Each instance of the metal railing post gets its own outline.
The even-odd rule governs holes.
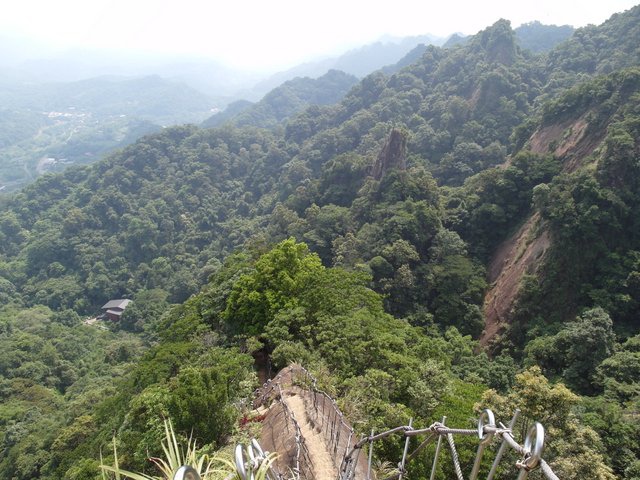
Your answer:
[[[363,437],[352,446],[354,431],[344,420],[335,400],[325,392],[317,389],[315,378],[303,367],[289,368],[277,374],[273,381],[269,380],[256,393],[256,401],[276,403],[280,402],[282,410],[276,409],[273,414],[277,417],[285,415],[285,428],[290,431],[289,421],[295,432],[296,455],[292,472],[295,479],[300,480],[300,474],[308,480],[312,480],[316,474],[302,433],[293,413],[288,407],[280,383],[285,380],[285,387],[302,388],[301,396],[312,393],[311,402],[304,404],[307,415],[315,414],[315,427],[320,430],[326,447],[333,457],[334,467],[341,453],[337,480],[354,480],[357,472],[363,476],[363,480],[372,480],[374,442],[395,435],[406,436],[398,471],[385,480],[405,480],[407,475],[406,466],[438,436],[429,480],[435,480],[444,436],[449,445],[457,479],[464,480],[454,436],[478,436],[479,440],[475,457],[468,480],[478,480],[486,448],[495,436],[501,437],[501,443],[485,480],[494,480],[507,446],[522,456],[514,465],[519,469],[517,480],[527,480],[529,473],[538,468],[547,480],[559,480],[542,457],[544,446],[544,428],[537,422],[527,429],[523,446],[516,441],[513,433],[520,411],[516,410],[507,428],[500,422],[498,427],[492,412],[486,408],[482,413],[476,429],[446,427],[447,416],[425,428],[413,429],[413,419],[409,419],[409,424],[389,429],[377,434],[372,429],[370,437]],[[266,457],[257,442],[253,442],[245,451],[240,444],[236,449],[236,465],[238,477],[242,480],[253,480],[253,470]],[[200,480],[196,472],[185,467],[180,470],[181,477],[176,476],[171,480]],[[364,467],[358,472],[358,461],[365,445],[369,448],[365,474]],[[426,435],[409,455],[410,438]],[[282,476],[275,468],[267,473],[268,480],[282,480]],[[286,445],[279,445],[276,441],[275,448],[288,450]],[[324,406],[328,400],[331,406]],[[345,427],[349,432],[342,432]]]
[[[373,440],[371,440],[368,455],[368,460],[367,475],[366,480],[370,480],[371,478],[372,454],[373,456]],[[374,429],[372,429],[371,432],[371,437],[375,436],[374,435]]]
[[[501,445],[495,458],[490,471],[487,477],[487,480],[492,480],[497,470],[499,464],[505,451],[508,444],[504,437],[503,433],[503,441]],[[516,423],[518,417],[520,413],[520,409],[516,409],[512,418],[508,425],[508,429],[513,429]]]
[[[478,434],[480,442],[478,446],[477,452],[472,471],[469,477],[469,480],[475,480],[478,475],[485,447],[490,443],[493,437],[493,433],[484,434],[485,419],[486,417],[487,426],[495,427],[495,418],[493,412],[486,408],[481,414],[478,421]]]
[[[435,478],[437,463],[439,455],[441,449],[442,439],[442,435],[438,435],[438,439],[435,452],[430,478],[430,480],[434,480]],[[443,416],[441,422],[442,426],[443,425],[444,427],[447,416]]]
[[[402,459],[400,464],[399,467],[399,475],[398,480],[402,480],[404,472],[405,462],[408,451],[410,439],[411,438],[407,436],[405,442]],[[411,417],[408,425],[410,430],[412,427],[412,423],[413,419]]]

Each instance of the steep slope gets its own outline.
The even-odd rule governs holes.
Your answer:
[[[630,117],[627,121],[633,122],[633,113],[640,91],[640,71],[632,69],[588,82],[575,88],[548,105],[545,109],[542,121],[525,145],[525,149],[541,154],[550,152],[562,164],[562,176],[580,175],[583,171],[585,176],[578,182],[588,182],[596,176],[603,189],[608,185],[597,174],[615,153],[610,146],[612,136],[623,118]],[[482,345],[488,345],[499,331],[512,322],[525,275],[542,278],[547,274],[551,264],[571,242],[559,235],[560,229],[553,227],[556,219],[552,216],[544,198],[549,187],[542,185],[535,188],[533,200],[538,210],[525,221],[522,227],[499,247],[489,265],[489,281],[491,286],[485,298],[484,309],[486,324],[481,340]],[[555,314],[570,316],[581,306],[593,306],[584,298],[578,298],[577,292],[557,291],[556,297],[565,298],[565,305]],[[574,258],[573,270],[583,270],[589,257],[584,251],[584,258]],[[625,248],[636,248],[635,241],[630,237],[631,243]],[[546,255],[548,249],[554,254],[552,258]],[[627,182],[622,179],[617,179],[621,186]],[[527,325],[519,325],[519,329],[527,329]],[[561,290],[561,285],[555,285],[555,290]],[[633,142],[638,142],[638,138],[631,137]],[[597,284],[596,280],[592,278],[591,283]],[[566,300],[573,297],[573,301]]]
[[[513,307],[518,295],[524,275],[535,275],[550,244],[549,233],[540,224],[540,216],[534,213],[514,235],[500,246],[491,260],[488,269],[488,282],[490,287],[485,296],[483,310],[485,325],[479,343],[484,347],[488,347],[508,325],[511,319]]]
[[[502,406],[504,398],[528,401],[544,409],[560,430],[558,456],[571,473],[578,461],[599,468],[602,475],[587,477],[611,480],[596,433],[573,423],[574,414],[585,414],[607,438],[610,460],[619,475],[640,455],[633,396],[637,390],[637,372],[612,355],[616,339],[605,311],[597,308],[564,330],[563,323],[585,308],[600,306],[609,311],[621,336],[636,335],[640,293],[640,198],[638,71],[632,69],[588,82],[556,98],[543,58],[521,52],[508,22],[501,20],[453,50],[429,47],[418,60],[390,77],[379,72],[364,79],[337,105],[310,107],[281,129],[176,127],[145,138],[95,165],[45,177],[0,205],[0,300],[18,309],[40,303],[52,307],[63,322],[71,309],[86,314],[109,298],[133,295],[138,317],[120,325],[159,340],[118,387],[118,393],[102,401],[87,398],[88,407],[66,411],[55,423],[35,423],[30,412],[18,411],[20,425],[7,424],[7,434],[27,431],[7,447],[0,478],[92,478],[101,447],[118,431],[123,465],[144,469],[147,455],[158,453],[163,414],[175,417],[179,430],[219,446],[235,428],[236,411],[253,386],[252,353],[270,354],[276,367],[297,358],[318,365],[330,388],[338,388],[355,423],[366,433],[422,416],[439,419],[438,405],[448,402],[463,423],[487,386],[507,394],[522,356],[538,361],[557,379],[590,369],[583,392],[598,392],[594,374],[604,358],[621,400],[614,405],[609,396],[584,403],[558,383],[549,385],[536,368],[521,374],[525,381],[506,397],[491,396]],[[509,320],[504,352],[491,361],[475,342],[485,324],[481,309],[486,288],[484,267],[497,246],[517,230],[518,234],[490,267],[496,309],[502,309],[492,327]],[[40,393],[53,379],[44,361],[13,369],[13,355],[3,362],[32,383],[25,394]],[[162,316],[157,305],[183,302]],[[20,342],[21,358],[27,358],[32,342]],[[631,340],[622,356],[636,352]],[[3,323],[0,334],[12,335],[11,329]],[[617,431],[629,432],[622,446]],[[601,330],[582,327],[590,321]],[[76,415],[91,410],[91,419]]]
[[[315,170],[331,157],[349,151],[369,155],[379,147],[387,128],[394,124],[405,124],[413,132],[408,146],[409,154],[415,155],[416,163],[425,164],[442,183],[459,184],[467,177],[485,168],[503,162],[512,129],[524,119],[540,90],[541,72],[517,46],[508,21],[500,21],[477,35],[463,48],[451,50],[428,47],[419,61],[388,77],[379,72],[368,76],[347,95],[338,108],[316,112],[305,112],[287,124],[286,138],[303,146],[297,158]]]
[[[457,325],[468,333],[478,333],[481,267],[470,256],[482,241],[470,241],[461,225],[450,225],[470,243],[465,247],[443,229],[437,189],[426,169],[442,184],[460,185],[471,175],[503,162],[515,127],[531,112],[545,77],[537,64],[519,50],[508,22],[500,21],[471,39],[465,46],[449,51],[430,46],[419,61],[388,77],[379,72],[364,79],[338,105],[310,108],[286,124],[285,136],[247,129],[198,130],[194,128],[171,129],[158,136],[150,137],[93,168],[49,178],[11,200],[3,214],[3,261],[10,265],[2,274],[26,298],[58,308],[89,309],[113,295],[131,295],[140,289],[164,288],[173,300],[185,299],[216,265],[212,258],[220,259],[250,237],[275,241],[291,235],[308,243],[326,264],[339,263],[354,268],[364,264],[373,272],[375,288],[388,294],[387,307],[398,315],[413,315],[425,308],[435,312],[435,322]],[[370,180],[371,168],[395,124],[406,128],[406,171]],[[540,133],[532,141],[541,152],[553,140]],[[566,140],[582,131],[577,125]]]
[[[2,274],[22,298],[60,308],[74,307],[85,312],[111,295],[131,295],[140,289],[164,288],[173,300],[185,299],[216,266],[216,261],[248,239],[274,241],[290,236],[306,241],[326,264],[341,264],[355,269],[364,264],[372,273],[375,288],[387,294],[387,307],[397,315],[417,315],[415,322],[428,322],[424,309],[442,325],[454,324],[468,333],[480,333],[479,293],[482,289],[480,259],[502,239],[489,230],[468,236],[469,219],[475,217],[478,226],[509,211],[500,231],[525,220],[521,216],[531,201],[525,188],[518,207],[466,213],[444,227],[438,189],[430,175],[442,184],[461,185],[472,175],[504,162],[513,139],[530,138],[535,124],[512,130],[534,111],[546,77],[536,58],[521,52],[508,22],[502,20],[471,38],[466,45],[452,50],[429,47],[419,61],[388,77],[379,72],[364,79],[336,106],[311,107],[287,123],[284,135],[249,129],[199,130],[195,128],[176,128],[146,139],[90,169],[73,171],[62,177],[49,177],[8,202],[2,218]],[[601,98],[586,88],[578,101],[594,98],[604,105],[587,124],[588,107],[574,115],[571,93],[549,106],[531,143],[533,151],[542,152],[555,142],[553,152],[574,170],[604,135],[607,89]],[[406,136],[406,164],[380,178],[370,178],[371,167],[395,125],[402,125]],[[525,182],[547,181],[547,173],[533,174]],[[465,245],[449,230],[455,230],[469,243]],[[471,205],[469,197],[457,205]]]
[[[312,108],[286,125],[286,137],[250,129],[198,130],[194,128],[176,128],[148,138],[91,168],[47,178],[10,200],[3,214],[2,260],[11,266],[2,273],[26,301],[45,303],[55,308],[75,308],[85,312],[114,295],[131,295],[140,289],[163,288],[172,301],[180,301],[192,293],[220,259],[250,237],[265,235],[270,242],[290,235],[308,242],[325,262],[372,263],[376,288],[389,293],[388,308],[400,314],[410,314],[422,302],[434,309],[443,325],[454,322],[466,331],[475,332],[479,323],[479,268],[469,258],[465,248],[456,243],[436,251],[430,248],[447,241],[439,218],[437,186],[424,170],[425,164],[442,178],[450,178],[439,165],[440,159],[471,151],[474,156],[469,173],[501,161],[511,128],[523,117],[530,97],[535,98],[534,72],[517,50],[508,22],[500,22],[480,34],[465,50],[449,53],[432,47],[419,62],[388,78],[377,74],[364,80],[337,106]],[[384,178],[367,179],[369,166],[382,148],[393,122],[402,122],[416,132],[407,144],[407,172],[389,172]],[[508,94],[521,93],[522,103],[506,105]],[[304,125],[305,118],[323,125],[319,133]],[[435,274],[429,291],[419,287]],[[456,268],[435,268],[443,262],[453,262]],[[502,104],[512,113],[494,110]],[[339,256],[333,245],[343,244]],[[351,236],[357,243],[349,248]],[[461,298],[453,302],[454,292]]]
[[[560,96],[543,104],[536,114],[514,131],[513,139],[518,149],[546,155],[551,154],[561,163],[561,172],[571,174],[597,162],[597,153],[602,150],[610,126],[618,121],[617,117],[631,99],[637,88],[633,74],[620,74],[589,81],[562,94],[563,89],[591,75],[640,64],[637,48],[640,32],[637,27],[640,16],[640,7],[635,7],[626,12],[614,15],[602,25],[585,27],[575,31],[571,38],[557,46],[549,54],[546,69],[548,76],[539,101],[551,98],[551,94]],[[556,262],[557,258],[550,259],[552,237],[548,223],[536,214],[518,219],[518,228],[512,227],[510,236],[494,247],[488,269],[491,288],[486,295],[483,309],[486,319],[485,329],[480,341],[486,345],[495,337],[496,332],[510,324],[518,330],[517,336],[521,341],[533,324],[545,323],[539,318],[548,316],[550,323],[571,317],[578,309],[576,300],[552,307],[540,297],[541,308],[535,309],[539,320],[533,321],[531,313],[517,312],[526,308],[519,306],[518,298],[522,296],[521,288],[528,282],[527,275],[540,279],[545,266]],[[565,290],[557,296],[574,296]],[[619,321],[623,322],[626,315],[620,315]],[[513,321],[522,324],[515,327]],[[575,262],[582,265],[583,259]]]

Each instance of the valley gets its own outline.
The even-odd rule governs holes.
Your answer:
[[[269,418],[290,408],[308,440],[317,475],[302,473],[300,478],[335,477],[335,459],[319,437],[304,380],[293,381],[272,411],[254,410],[257,383],[300,364],[314,375],[313,388],[331,398],[358,438],[407,424],[432,425],[447,416],[447,424],[471,430],[483,408],[491,408],[500,420],[522,412],[510,431],[521,444],[532,423],[541,421],[549,435],[544,457],[560,479],[635,480],[640,473],[640,324],[640,46],[640,5],[596,25],[570,29],[528,25],[529,46],[505,18],[446,46],[422,45],[391,66],[357,77],[333,69],[318,78],[298,78],[282,83],[256,102],[239,102],[212,117],[213,99],[186,86],[157,77],[96,79],[4,91],[0,148],[0,480],[51,479],[94,480],[110,476],[115,466],[156,476],[150,457],[161,456],[169,418],[181,444],[195,439],[203,452],[228,456],[233,445],[253,437],[284,444],[283,430],[292,426]],[[403,438],[389,437],[374,448],[376,471],[388,478],[406,447]],[[112,298],[133,301],[112,322],[88,321]],[[430,476],[435,445],[411,463],[408,480]],[[460,441],[456,455],[464,472],[472,469],[478,443]],[[439,480],[459,477],[453,461],[440,462],[432,475]]]

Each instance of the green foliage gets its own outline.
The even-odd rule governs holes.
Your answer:
[[[202,443],[212,447],[220,445],[222,440],[233,431],[239,413],[238,408],[241,399],[245,399],[254,390],[256,378],[252,368],[252,358],[233,349],[213,348],[205,346],[206,338],[180,343],[163,343],[151,349],[133,371],[118,397],[104,400],[97,410],[97,421],[101,427],[93,439],[103,438],[103,442],[117,429],[121,453],[120,461],[123,468],[144,470],[148,455],[156,456],[161,454],[161,441],[165,433],[164,422],[166,418],[173,417],[178,432],[188,434]],[[80,451],[74,455],[83,455]]]
[[[534,53],[540,53],[552,50],[555,46],[564,41],[572,35],[574,28],[568,25],[559,26],[553,25],[544,25],[537,21],[533,21],[521,25],[515,29],[515,33],[521,48],[529,50]]]
[[[588,160],[593,161],[592,168],[579,170],[575,173],[558,175],[548,184],[535,187],[534,203],[551,235],[553,242],[540,276],[535,280],[536,286],[522,291],[515,317],[515,325],[522,324],[522,319],[529,318],[529,338],[548,332],[549,325],[556,325],[586,308],[602,307],[610,314],[618,330],[631,336],[638,330],[633,326],[638,303],[634,288],[638,246],[636,240],[640,231],[635,212],[639,205],[638,188],[637,143],[640,133],[638,118],[638,90],[640,86],[636,69],[630,69],[587,84],[582,89],[595,88],[601,85],[607,86],[607,106],[600,109],[610,123],[602,145]],[[516,328],[512,333],[512,340],[521,345],[528,339]]]
[[[618,478],[633,479],[633,467],[640,453],[640,435],[640,424],[633,412],[634,407],[633,402],[622,404],[618,403],[611,397],[600,397],[584,399],[584,412],[581,420],[599,433],[611,465]]]
[[[474,355],[468,354],[460,358],[453,366],[452,371],[465,380],[474,383],[481,383],[501,393],[507,392],[513,385],[515,375],[519,367],[511,356],[504,352],[490,360],[486,354],[483,352],[478,355]]]
[[[458,232],[468,243],[472,252],[485,259],[514,230],[525,215],[530,211],[534,197],[534,189],[550,180],[561,171],[559,162],[550,155],[542,155],[524,150],[517,153],[511,160],[509,165],[502,168],[488,169],[470,178],[461,188],[446,190],[445,195],[446,214],[445,223],[448,227]]]
[[[617,351],[607,358],[603,360],[598,367],[597,378],[604,388],[605,397],[614,399],[622,405],[640,396],[640,387],[637,381],[640,370],[640,336],[637,335],[626,340],[623,344],[618,347]]]
[[[133,302],[123,313],[120,323],[120,327],[125,330],[135,332],[149,331],[158,323],[161,317],[168,307],[167,297],[168,293],[162,289],[140,290],[135,296]]]
[[[271,91],[255,104],[235,104],[230,112],[226,110],[211,117],[203,122],[202,127],[215,127],[226,123],[230,123],[236,126],[249,126],[267,128],[272,128],[276,127],[311,105],[330,105],[340,101],[353,85],[357,82],[357,78],[342,71],[336,70],[331,70],[316,79],[299,77],[285,82]]]
[[[542,110],[543,122],[548,123],[579,117],[587,112],[590,112],[590,131],[594,132],[606,125],[609,116],[614,113],[617,106],[625,103],[637,91],[640,73],[637,68],[629,68],[607,75],[600,76],[572,87],[552,101],[546,103]]]
[[[93,412],[96,400],[116,393],[113,383],[140,354],[142,347],[139,340],[122,334],[116,334],[80,324],[74,311],[54,314],[46,307],[23,309],[6,307],[0,310],[0,323],[3,327],[0,336],[0,379],[2,402],[0,410],[0,429],[5,453],[0,461],[0,478],[58,478],[57,470],[64,472],[69,466],[68,453],[75,449],[83,449],[84,443],[96,434],[97,428]],[[120,350],[127,350],[127,355],[113,355]]]
[[[567,324],[556,334],[550,337],[541,336],[529,342],[525,350],[528,364],[545,366],[545,372],[559,374],[569,386],[581,393],[592,393],[597,390],[596,385],[596,367],[604,360],[612,355],[615,338],[612,321],[608,314],[601,308],[595,308],[585,312],[574,321]]]
[[[562,384],[553,385],[544,377],[538,367],[532,367],[517,375],[514,387],[507,396],[502,396],[491,390],[486,391],[478,408],[491,408],[499,418],[509,418],[513,413],[513,408],[519,408],[522,412],[513,431],[522,439],[533,421],[539,421],[544,425],[548,439],[544,457],[550,464],[555,473],[562,478],[571,479],[591,478],[603,480],[611,480],[615,478],[610,467],[605,463],[602,444],[599,436],[592,428],[581,425],[574,414],[575,408],[580,402],[579,398]]]
[[[211,271],[208,263],[243,241],[252,233],[251,221],[240,228],[236,221],[224,222],[227,217],[238,218],[231,210],[252,216],[245,199],[253,189],[260,196],[269,186],[252,185],[252,178],[262,178],[276,166],[270,163],[281,155],[267,134],[257,132],[253,135],[233,130],[214,132],[196,132],[192,127],[179,127],[149,138],[101,164],[86,170],[69,170],[62,176],[45,177],[9,201],[13,214],[3,213],[0,224],[5,240],[0,248],[3,262],[12,255],[10,275],[0,274],[22,294],[28,303],[38,301],[54,308],[72,308],[89,314],[110,298],[160,288],[168,292],[170,302],[181,302],[194,292]],[[230,182],[231,175],[242,175],[246,176],[246,183]],[[263,214],[271,211],[273,204],[266,201],[260,208]],[[182,148],[172,147],[173,142],[185,142]],[[254,168],[265,170],[259,175]]]
[[[305,244],[297,244],[291,239],[281,243],[275,248],[260,258],[255,265],[255,273],[242,276],[234,286],[228,301],[225,316],[237,331],[254,335],[262,331],[265,326],[274,319],[276,312],[285,309],[294,309],[297,305],[297,296],[311,287],[310,283],[323,268],[318,257],[310,254]]]
[[[349,272],[336,268],[328,269],[322,266],[317,255],[311,254],[305,244],[298,244],[290,239],[282,242],[260,257],[250,273],[242,275],[235,283],[228,298],[224,315],[232,332],[263,336],[273,348],[284,342],[300,342],[315,349],[331,366],[344,374],[350,375],[364,367],[384,363],[383,347],[382,342],[389,341],[395,344],[397,340],[386,337],[394,331],[401,332],[404,325],[384,313],[380,297],[367,287],[367,277],[361,274]],[[373,341],[372,336],[380,337],[378,341]]]
[[[234,430],[237,409],[249,395],[255,379],[251,357],[238,348],[270,355],[276,367],[297,359],[320,370],[357,426],[367,431],[405,423],[410,416],[427,423],[446,413],[457,426],[469,423],[468,409],[486,385],[496,390],[486,400],[507,417],[506,403],[524,408],[523,425],[535,418],[549,425],[554,465],[567,478],[578,478],[577,468],[584,468],[584,478],[611,478],[603,453],[616,475],[633,478],[639,452],[635,441],[624,447],[624,462],[613,459],[617,437],[637,438],[637,314],[640,303],[640,249],[638,140],[640,136],[639,81],[638,69],[612,70],[637,64],[637,7],[599,27],[586,27],[544,57],[522,51],[508,22],[503,19],[454,49],[427,48],[403,69],[369,74],[336,105],[312,106],[291,118],[306,102],[327,103],[352,80],[335,72],[322,79],[323,90],[310,89],[308,80],[292,81],[237,117],[235,123],[263,124],[273,130],[228,125],[217,129],[174,127],[143,139],[93,165],[47,176],[0,203],[0,326],[0,425],[3,441],[0,478],[95,478],[97,454],[117,431],[122,468],[144,470],[147,453],[159,453],[166,417],[172,416],[181,435],[191,431],[202,441],[217,446]],[[473,339],[483,330],[482,300],[486,289],[485,266],[496,250],[534,211],[539,214],[538,229],[546,231],[552,244],[524,279],[501,353],[490,359]],[[123,331],[111,332],[80,324],[80,315],[93,314],[108,298],[135,298],[121,324],[151,344],[143,355],[140,342]],[[401,129],[407,137],[406,164],[372,179],[372,166],[393,129]],[[565,129],[564,141],[578,144],[557,159],[529,137]],[[550,384],[535,368],[516,376],[522,356],[583,394],[604,393],[584,403],[563,386]],[[8,128],[0,142],[20,141],[21,133]],[[380,453],[395,455],[402,446],[390,441]],[[35,120],[26,118],[26,134],[43,128]],[[465,463],[474,453],[466,445],[460,453]],[[566,122],[584,124],[584,130],[562,127]],[[595,71],[612,75],[589,79]],[[592,427],[580,426],[577,414]]]
[[[178,438],[170,420],[164,420],[164,437],[162,441],[162,447],[164,454],[164,458],[150,458],[162,474],[162,477],[154,477],[127,471],[120,468],[117,451],[116,439],[113,440],[113,465],[99,464],[104,479],[112,477],[111,475],[105,475],[106,472],[113,473],[113,477],[118,480],[123,476],[135,480],[157,480],[173,478],[181,466],[189,466],[193,468],[202,480],[209,480],[227,478],[240,475],[234,470],[233,462],[228,458],[220,456],[210,456],[197,448],[195,440],[188,438],[186,452],[180,447]],[[265,479],[265,472],[273,461],[274,457],[270,456],[259,466],[257,478]]]
[[[299,342],[285,341],[280,342],[273,350],[270,357],[273,368],[280,369],[294,363],[304,364],[308,365],[316,360],[313,355],[303,343]]]
[[[344,406],[363,427],[393,425],[393,421],[406,421],[406,415],[414,414],[427,418],[449,392],[450,377],[449,366],[453,363],[465,372],[464,362],[470,363],[473,356],[473,341],[451,329],[446,338],[425,336],[421,331],[385,313],[380,295],[368,288],[368,277],[361,273],[322,266],[317,255],[310,253],[306,246],[289,239],[278,244],[248,264],[230,259],[202,293],[186,303],[197,304],[200,315],[223,318],[223,330],[233,335],[257,336],[272,353],[273,364],[282,365],[295,359],[328,366],[333,372],[336,386],[345,393]],[[175,309],[170,316],[187,318],[197,314],[190,309]],[[255,318],[248,329],[237,324],[246,318]],[[380,385],[379,395],[371,395],[372,389],[362,385]],[[201,410],[183,403],[182,412],[192,412]],[[179,374],[168,383],[169,389],[183,374]],[[447,249],[442,245],[439,255],[448,255]],[[173,326],[181,322],[180,318],[173,318]],[[197,424],[197,418],[190,418],[191,424]],[[365,395],[367,401],[356,400]],[[219,295],[227,301],[221,303]]]
[[[237,384],[229,385],[237,372],[228,369],[224,372],[219,365],[215,367],[203,368],[185,367],[172,380],[169,386],[172,394],[168,404],[168,410],[176,420],[176,426],[183,431],[191,430],[194,436],[207,443],[214,442],[219,445],[223,436],[231,430],[235,422],[237,413],[235,409],[231,404],[231,399],[236,398],[233,394]],[[243,365],[246,370],[248,365]]]
[[[561,44],[550,53],[549,65],[558,73],[565,72],[609,73],[616,70],[640,63],[640,50],[634,40],[640,32],[638,28],[638,18],[640,18],[640,10],[637,6],[625,12],[616,14],[600,26],[589,26],[577,29],[569,40]]]
[[[214,367],[205,367],[185,365],[167,384],[155,384],[148,387],[130,401],[128,414],[119,430],[120,441],[129,447],[121,460],[129,465],[143,465],[149,454],[157,455],[163,432],[163,419],[169,417],[174,419],[178,432],[188,432],[201,443],[218,445],[222,437],[231,431],[236,420],[237,412],[231,402],[237,398],[237,390],[240,378],[233,377],[247,374],[247,363],[238,368],[233,369],[231,363],[223,360],[225,356],[219,355],[220,362]]]

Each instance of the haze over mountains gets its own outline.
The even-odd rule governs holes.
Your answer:
[[[45,175],[0,200],[0,480],[100,480],[100,463],[156,474],[147,457],[161,455],[165,418],[171,418],[180,438],[192,438],[221,455],[230,444],[259,434],[264,416],[248,407],[262,358],[275,369],[298,361],[319,375],[321,387],[333,393],[359,437],[413,420],[427,426],[447,415],[448,425],[474,429],[475,408],[492,408],[502,420],[522,410],[513,433],[519,437],[537,420],[549,431],[544,457],[562,480],[637,480],[640,475],[640,166],[640,5],[604,22],[574,30],[531,24],[519,33],[504,19],[446,47],[416,45],[394,64],[359,78],[339,70],[285,81],[256,102],[240,102],[206,121],[217,126],[177,125],[162,128],[151,120],[194,113],[210,96],[158,76],[80,80],[70,84],[8,86],[4,97],[24,106],[3,110],[2,146],[45,153],[39,142],[58,135],[60,148],[68,148],[86,125],[104,135],[107,123],[135,118],[158,130],[88,164]],[[115,323],[95,319],[103,304],[123,297],[134,300]],[[405,443],[391,439],[372,453],[382,465],[401,456]],[[477,446],[460,441],[457,452],[465,472],[473,466]],[[417,457],[406,478],[426,478],[432,466]],[[434,474],[438,480],[457,478],[454,465],[441,461]],[[109,138],[124,142],[125,126]],[[28,162],[11,166],[8,173],[23,171]],[[41,105],[57,109],[42,117]]]
[[[300,111],[307,105],[333,103],[341,99],[355,80],[341,79],[341,85],[326,81],[324,95],[315,91],[313,78],[324,75],[333,66],[342,67],[362,75],[396,61],[418,42],[430,38],[425,36],[379,42],[347,53],[342,56],[308,64],[265,78],[265,74],[230,69],[214,62],[195,59],[171,59],[132,53],[126,55],[78,50],[60,53],[50,52],[41,45],[4,38],[0,71],[0,124],[3,128],[0,144],[0,194],[11,192],[47,172],[61,171],[70,165],[90,163],[112,149],[126,145],[140,136],[170,125],[186,123],[199,123],[225,107],[231,100],[242,98],[257,100],[274,87],[285,81],[301,75],[312,78],[297,80],[297,91],[306,90],[307,94],[287,101],[282,98],[283,91],[271,93],[263,102],[271,112],[262,121],[263,126],[270,123],[272,114],[276,123]],[[219,123],[233,112],[233,108],[215,121]]]
[[[430,44],[441,45],[446,39],[425,35],[420,37],[390,38],[349,51],[339,56],[307,63],[266,77],[260,73],[233,70],[214,62],[194,59],[172,60],[132,53],[127,55],[76,50],[60,53],[48,52],[44,46],[5,37],[2,46],[2,66],[0,70],[0,120],[5,129],[0,147],[0,192],[8,193],[46,172],[60,171],[70,165],[90,163],[112,149],[125,145],[139,136],[172,124],[199,123],[224,108],[233,100],[243,98],[223,114],[213,117],[205,125],[217,125],[250,108],[254,110],[253,121],[263,126],[281,122],[309,105],[333,103],[341,99],[353,82],[314,81],[331,70],[338,70],[360,78],[380,68],[391,73],[415,61]],[[538,23],[516,28],[517,37],[526,30],[541,50],[549,49],[571,33],[569,26],[563,29],[544,26]],[[285,93],[280,85],[296,77],[310,77],[297,80],[296,93]],[[261,105],[252,106],[246,101],[256,101],[264,96]],[[315,89],[324,83],[325,94],[319,94]],[[526,47],[527,37],[519,40]],[[256,115],[265,117],[258,122]]]
[[[72,82],[101,76],[143,76],[156,75],[174,81],[182,82],[214,98],[224,107],[225,100],[245,99],[255,101],[274,88],[286,81],[298,77],[316,78],[331,70],[339,70],[360,78],[382,67],[394,64],[419,44],[442,46],[448,39],[426,34],[421,36],[396,38],[387,36],[376,42],[358,47],[336,56],[320,59],[314,59],[280,72],[270,72],[233,69],[213,60],[194,57],[165,56],[140,52],[114,52],[77,49],[60,52],[48,49],[46,45],[4,35],[0,37],[0,81],[44,82]],[[571,27],[563,27],[557,35],[550,35],[551,28],[538,24],[530,24],[537,36],[536,45],[543,50],[548,50],[571,34]],[[515,29],[518,37],[524,36],[525,26]],[[539,40],[546,38],[546,43]]]

